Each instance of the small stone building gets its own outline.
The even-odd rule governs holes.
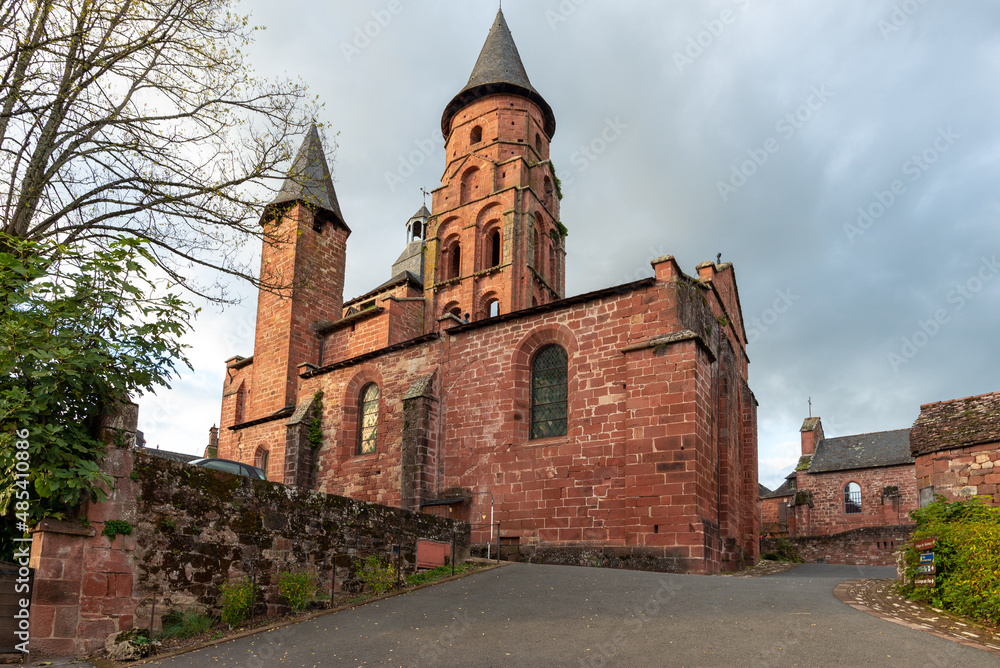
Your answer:
[[[910,449],[916,463],[915,473],[921,507],[930,503],[935,495],[940,495],[951,501],[977,496],[994,505],[1000,505],[1000,392],[994,393],[921,405],[921,411],[910,432]]]
[[[772,537],[785,537],[794,539],[802,556],[808,561],[854,564],[889,565],[893,563],[893,552],[908,536],[913,526],[908,513],[918,507],[914,463],[909,450],[909,428],[826,439],[819,416],[805,419],[800,431],[801,456],[796,467],[777,490],[761,497],[762,534]],[[770,544],[765,540],[764,551],[770,551]]]
[[[795,474],[794,470],[776,490],[762,490],[760,495],[761,523],[761,535],[786,535],[789,531],[789,516],[791,509],[794,505],[795,487]]]
[[[261,280],[280,289],[260,291],[253,356],[226,362],[218,456],[268,467],[268,479],[354,498],[475,521],[473,541],[483,545],[491,536],[488,517],[499,521],[501,543],[507,552],[540,561],[582,563],[704,573],[755,563],[758,554],[756,401],[748,385],[747,342],[733,265],[705,262],[690,277],[670,255],[655,259],[651,278],[575,296],[565,296],[566,229],[561,222],[559,184],[548,150],[557,126],[552,108],[530,82],[502,13],[498,14],[467,85],[447,104],[441,121],[447,155],[441,185],[434,190],[431,209],[422,208],[406,222],[407,241],[385,284],[343,303],[346,244],[350,231],[339,204],[315,127],[303,143],[282,192],[262,212],[269,239],[262,251]]]

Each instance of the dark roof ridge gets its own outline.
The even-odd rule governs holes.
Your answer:
[[[906,431],[910,431],[910,428],[904,428],[858,433],[832,437],[826,436],[816,444],[825,441],[848,438],[852,438],[872,435]]]
[[[972,395],[958,398],[943,400],[921,404],[920,408],[930,407],[935,405],[944,404],[975,399],[982,399],[994,396],[1000,396],[1000,391],[977,395]]]

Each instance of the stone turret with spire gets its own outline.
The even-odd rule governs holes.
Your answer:
[[[453,315],[473,321],[552,302],[564,296],[565,229],[560,222],[555,173],[549,158],[549,145],[557,124],[551,107],[531,83],[502,11],[498,12],[467,83],[444,108],[441,127],[446,141],[446,164],[441,186],[433,191],[433,215],[428,222],[424,268],[425,299],[428,305],[425,326],[429,331]]]
[[[318,364],[320,353],[319,338],[311,327],[314,323],[339,319],[342,307],[347,238],[351,233],[340,206],[317,126],[313,122],[297,152],[281,188],[274,199],[264,207],[261,219],[265,240],[262,248],[260,278],[262,285],[258,298],[253,357],[229,359],[223,401],[223,420],[230,424],[255,420],[282,413],[295,404],[299,364]],[[224,429],[220,433],[220,449],[227,452],[233,432]]]

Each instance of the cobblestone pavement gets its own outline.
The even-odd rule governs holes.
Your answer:
[[[856,579],[844,583],[835,588],[834,594],[842,601],[854,608],[899,624],[1000,655],[1000,629],[992,628],[961,619],[925,604],[911,601],[897,594],[895,588],[896,581],[891,579]]]

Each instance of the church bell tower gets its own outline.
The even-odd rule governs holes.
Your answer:
[[[446,165],[441,185],[433,191],[433,216],[427,221],[424,287],[428,306],[426,330],[432,330],[456,317],[475,321],[556,301],[565,295],[565,228],[561,225],[555,174],[549,158],[549,145],[557,125],[551,108],[530,83],[502,11],[497,16],[467,84],[446,107],[441,121],[446,150]]]

